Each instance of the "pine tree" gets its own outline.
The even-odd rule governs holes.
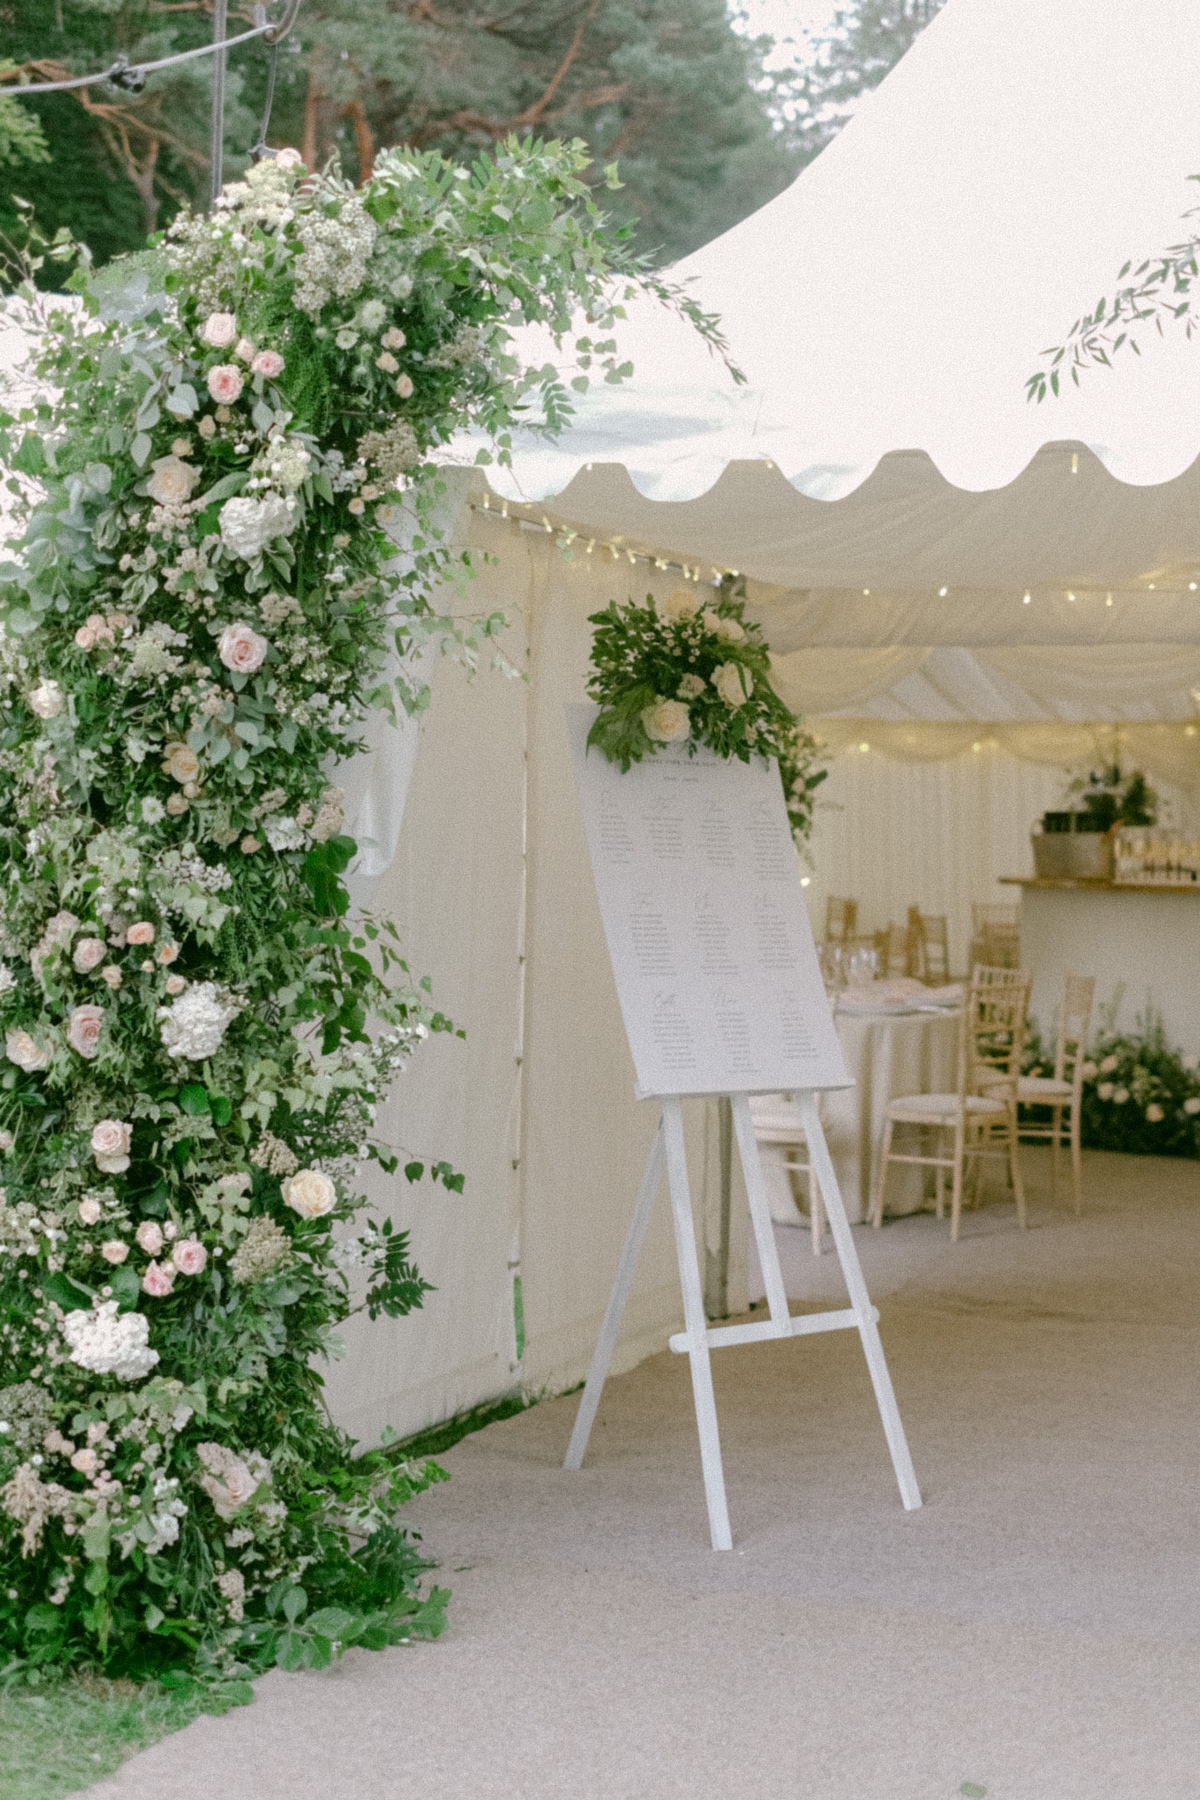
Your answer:
[[[812,160],[842,129],[862,95],[878,86],[942,7],[946,0],[853,0],[837,12],[827,35],[815,43],[813,58],[803,67],[783,73],[773,84],[772,108],[784,126],[787,140],[803,165]]]
[[[671,261],[731,226],[786,185],[799,166],[758,89],[765,43],[735,32],[721,0],[521,0],[305,0],[298,29],[280,53],[270,143],[301,147],[311,168],[337,152],[348,174],[364,179],[379,147],[406,142],[468,161],[509,134],[586,139],[595,157],[592,177],[601,188],[606,164],[618,160],[624,187],[604,202],[620,219],[638,219],[638,244],[658,262]],[[150,78],[139,96],[102,84],[73,94],[20,102],[43,127],[53,161],[0,182],[29,196],[44,230],[67,224],[103,258],[166,223],[181,201],[203,202],[207,189],[209,64],[200,60]],[[161,56],[208,40],[211,12],[158,0],[70,0],[7,0],[0,49],[34,79],[103,68],[118,54]],[[255,137],[266,84],[267,51],[256,43],[230,54],[225,155],[230,174],[239,170]],[[229,32],[253,23],[249,0],[232,0]]]

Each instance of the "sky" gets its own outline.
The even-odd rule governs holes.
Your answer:
[[[805,37],[820,37],[827,29],[841,0],[737,0],[733,10],[741,16],[750,35],[767,35],[775,40],[776,49],[767,61],[767,68],[777,70],[808,59]]]

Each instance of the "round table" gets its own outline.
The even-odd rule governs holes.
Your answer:
[[[960,1014],[956,1009],[905,1013],[837,1012],[834,1022],[854,1088],[826,1092],[820,1099],[820,1113],[850,1223],[866,1222],[888,1101],[900,1095],[954,1091]],[[797,1212],[781,1146],[765,1143],[760,1148],[773,1217],[778,1221],[796,1222]],[[916,1212],[925,1205],[924,1169],[895,1165],[889,1173],[885,1210],[890,1214]],[[795,1194],[806,1195],[805,1176],[796,1176]]]

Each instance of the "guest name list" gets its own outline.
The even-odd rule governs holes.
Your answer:
[[[638,1096],[766,1091],[850,1086],[818,967],[777,769],[757,758],[748,765],[724,761],[702,748],[690,759],[684,747],[670,747],[624,773],[585,743],[597,709],[589,706],[567,706],[568,734],[602,918],[636,1075]]]

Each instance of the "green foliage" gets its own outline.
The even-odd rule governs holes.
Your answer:
[[[569,404],[556,366],[525,370],[509,352],[511,329],[536,319],[563,336],[578,308],[601,334],[638,284],[658,292],[590,200],[579,146],[507,143],[468,173],[431,154],[386,156],[360,191],[333,175],[306,181],[295,157],[260,163],[205,220],[182,214],[156,248],[101,272],[65,240],[37,245],[56,273],[76,255],[78,308],[48,313],[27,267],[16,304],[41,334],[33,403],[0,421],[10,497],[22,525],[0,574],[0,1360],[0,1666],[27,1676],[76,1664],[173,1685],[237,1683],[266,1666],[321,1667],[351,1644],[372,1648],[438,1634],[447,1594],[418,1591],[425,1560],[393,1520],[405,1500],[445,1477],[434,1463],[382,1448],[362,1454],[325,1413],[320,1366],[352,1312],[402,1317],[428,1293],[404,1233],[368,1214],[366,1167],[462,1192],[463,1176],[442,1158],[377,1141],[375,1114],[393,1079],[426,1037],[455,1029],[408,971],[394,923],[352,911],[343,877],[356,851],[327,771],[361,751],[369,707],[420,709],[403,657],[431,638],[472,659],[501,622],[436,611],[446,583],[470,578],[443,543],[432,450],[466,428],[505,449],[517,419],[562,420]],[[587,341],[614,379],[612,351]]]
[[[758,626],[744,621],[745,602],[728,587],[706,608],[689,589],[680,589],[659,603],[649,594],[644,604],[615,602],[589,620],[595,626],[588,694],[601,705],[588,740],[625,771],[666,743],[687,742],[690,756],[703,743],[723,757],[749,762],[754,755],[778,761],[792,831],[799,847],[811,833],[814,794],[828,772],[818,762],[818,746],[772,687],[769,651]]]

